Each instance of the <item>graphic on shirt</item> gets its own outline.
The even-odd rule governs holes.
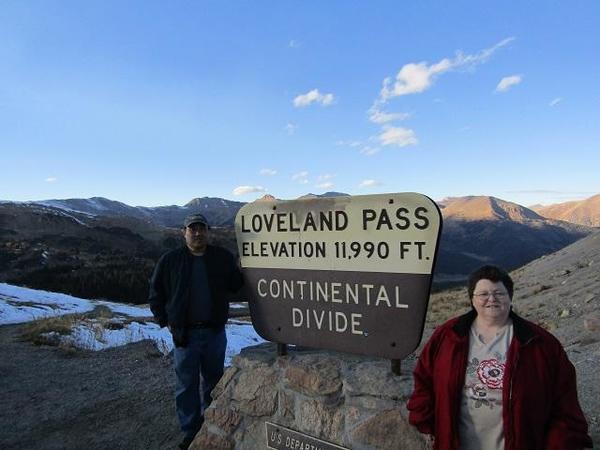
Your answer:
[[[473,402],[473,407],[478,408],[486,406],[492,409],[502,404],[501,392],[505,366],[501,361],[503,359],[500,355],[496,353],[497,359],[486,359],[482,361],[475,357],[469,361],[466,372],[465,395],[465,400],[469,402]]]
[[[483,383],[491,389],[502,389],[502,385],[504,373],[505,365],[499,362],[495,359],[491,359],[489,360],[485,360],[480,363],[477,369],[477,374],[481,382]]]

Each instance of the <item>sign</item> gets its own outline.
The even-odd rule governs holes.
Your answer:
[[[276,342],[400,359],[411,353],[419,344],[423,330],[442,219],[437,205],[427,197],[413,192],[350,197],[309,198],[290,201],[262,200],[247,204],[237,214],[235,227],[252,320],[257,332],[265,339]]]
[[[267,439],[267,448],[277,450],[348,450],[348,449],[313,437],[269,422],[265,422]]]

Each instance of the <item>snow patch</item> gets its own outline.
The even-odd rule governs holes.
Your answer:
[[[79,321],[74,326],[70,335],[46,334],[53,340],[87,350],[96,351],[148,339],[152,340],[159,351],[165,354],[170,353],[174,347],[171,335],[167,328],[160,328],[157,323],[132,320],[132,318],[152,318],[152,313],[147,305],[128,305],[114,302],[83,299],[64,294],[37,290],[0,283],[0,325],[22,323],[38,319],[76,313],[85,313],[91,311],[98,306],[105,306],[118,315],[106,321],[112,325],[107,327],[97,319],[87,319]],[[225,365],[231,365],[231,359],[245,347],[265,342],[256,332],[250,323],[238,320],[230,320],[226,327],[228,341],[225,361]]]

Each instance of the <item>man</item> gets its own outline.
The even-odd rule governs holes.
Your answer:
[[[225,323],[228,317],[229,306],[226,296],[227,292],[234,292],[240,289],[243,283],[242,276],[233,256],[230,252],[220,247],[208,245],[209,224],[203,214],[194,214],[185,218],[183,232],[186,245],[166,253],[159,260],[150,279],[149,305],[155,318],[161,327],[168,326],[175,344],[174,355],[176,378],[176,408],[184,438],[179,447],[186,450],[203,424],[203,405],[205,410],[213,399],[209,395],[223,374],[226,345]],[[201,372],[203,400],[200,396],[199,376]]]

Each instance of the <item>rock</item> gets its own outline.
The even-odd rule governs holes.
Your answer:
[[[595,294],[589,294],[585,297],[584,302],[587,303],[588,303],[592,301],[596,296]]]
[[[300,411],[297,419],[297,423],[301,431],[309,434],[329,441],[338,442],[341,440],[341,434],[343,423],[344,415],[341,408],[337,408],[336,405],[328,407],[318,400],[310,400],[303,402],[300,406]]]
[[[281,424],[284,425],[289,424],[294,422],[295,418],[295,398],[294,394],[286,391],[287,390],[283,390],[279,394],[278,399],[279,403],[278,406],[278,419],[283,419]]]
[[[235,375],[238,371],[238,368],[234,367],[235,366],[230,366],[225,372],[213,390],[211,394],[212,398],[215,398],[221,395]]]
[[[385,397],[393,399],[405,399],[409,396],[412,389],[412,377],[411,373],[407,371],[406,375],[397,376],[391,373],[389,360],[359,363],[353,366],[349,371],[343,390],[351,396],[356,395],[369,395],[375,397]]]
[[[598,318],[587,318],[589,319],[584,319],[584,328],[588,331],[596,332],[600,332],[600,319]]]
[[[233,365],[241,369],[255,367],[261,365],[271,365],[277,356],[276,344],[272,343],[264,343],[259,345],[242,349],[240,353],[234,357],[232,361]],[[247,350],[251,348],[252,351]]]
[[[402,415],[399,410],[387,410],[377,414],[356,427],[352,434],[353,439],[371,449],[410,449],[412,450],[428,448],[425,440],[415,429],[410,426]]]
[[[205,450],[209,449],[214,450],[232,450],[236,447],[231,439],[208,432],[207,427],[203,427],[199,433],[196,436],[189,448],[191,450]]]
[[[571,315],[571,311],[568,309],[563,309],[559,314],[559,318],[565,318],[570,316]]]
[[[265,416],[270,415],[276,410],[277,404],[277,390],[276,386],[279,378],[275,371],[269,367],[258,366],[254,368],[249,368],[241,373],[232,394],[232,398],[237,402],[239,410],[245,414],[253,416]]]
[[[236,444],[235,450],[259,450],[266,449],[266,428],[263,420],[252,422],[250,422],[245,426],[239,428],[234,435],[234,440]]]
[[[382,398],[378,398],[367,395],[362,395],[360,396],[352,396],[348,397],[347,402],[349,406],[353,406],[358,407],[362,410],[371,410],[370,413],[374,410],[379,410],[388,409],[394,406],[394,400],[390,399]]]
[[[311,396],[326,395],[335,393],[340,390],[342,385],[339,372],[339,362],[333,358],[326,358],[315,355],[303,356],[289,360],[284,376],[288,386],[295,390]]]
[[[211,407],[205,411],[205,420],[221,429],[226,433],[230,433],[233,432],[241,421],[241,417],[238,413],[227,407]]]

